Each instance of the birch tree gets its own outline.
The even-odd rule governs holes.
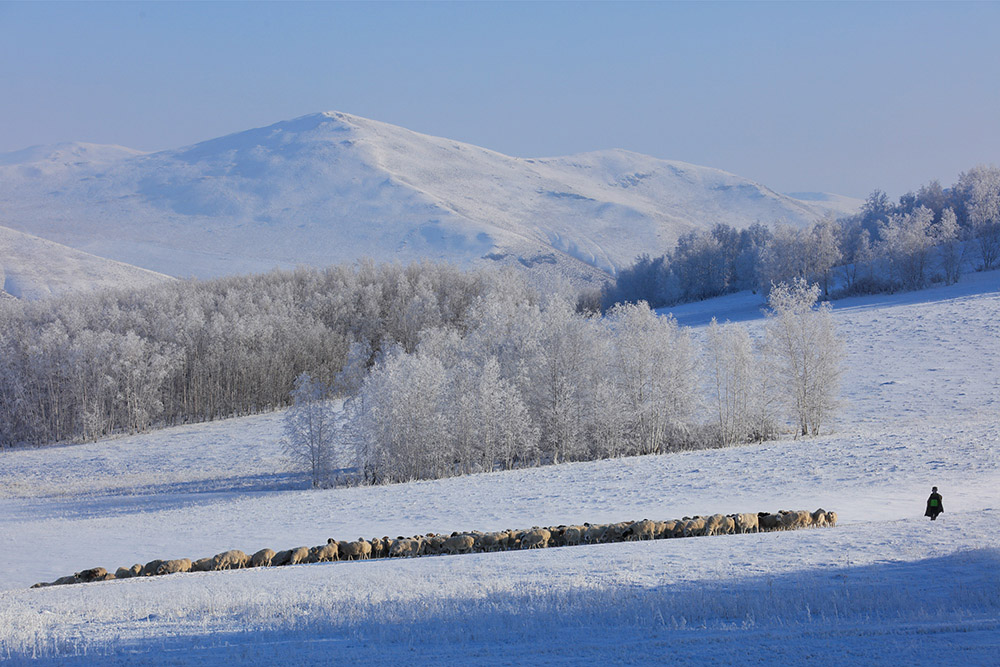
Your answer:
[[[789,284],[783,283],[772,287],[768,303],[765,346],[785,403],[800,435],[816,435],[833,414],[838,406],[839,385],[845,352],[843,340],[836,333],[829,303],[815,306],[820,292],[817,284],[810,285],[804,280],[798,279]]]
[[[329,397],[329,387],[322,382],[314,379],[306,372],[297,377],[292,393],[293,405],[286,413],[284,419],[284,438],[283,443],[286,454],[309,467],[313,487],[319,487],[330,483],[336,463],[335,448],[335,416]]]

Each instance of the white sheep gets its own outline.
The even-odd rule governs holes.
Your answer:
[[[122,579],[140,576],[143,568],[142,564],[135,564],[129,568],[119,567],[115,573],[116,579]]]
[[[192,572],[205,572],[213,570],[214,557],[207,557],[196,560],[192,564]]]
[[[328,538],[327,544],[310,548],[305,562],[310,563],[336,561],[341,555],[341,544],[332,538]]]
[[[782,519],[782,514],[758,513],[758,523],[759,529],[769,531],[777,530],[781,527]]]
[[[705,519],[704,536],[712,536],[724,533],[725,527],[725,517],[721,514],[714,514]]]
[[[751,513],[742,513],[734,515],[735,527],[735,532],[740,533],[754,533],[759,532],[759,518],[757,514]]]
[[[656,525],[652,520],[644,519],[633,523],[622,533],[623,537],[629,540],[650,540],[655,539]]]
[[[687,537],[698,536],[703,536],[706,534],[707,526],[706,518],[698,516],[696,516],[685,523],[683,536]]]
[[[503,548],[503,544],[506,537],[504,533],[495,532],[491,533],[486,533],[478,537],[476,547],[477,549],[485,552],[492,552],[497,551]]]
[[[428,555],[439,555],[444,553],[444,546],[446,538],[443,536],[432,533],[428,533],[421,541],[421,553]]]
[[[250,560],[250,567],[267,567],[272,565],[273,560],[276,555],[275,551],[269,548],[264,548],[253,554]]]
[[[566,546],[575,546],[580,544],[583,540],[587,528],[583,526],[568,526],[563,533],[563,541]]]
[[[421,545],[421,540],[412,538],[401,538],[391,541],[389,552],[390,557],[414,557],[420,555]]]
[[[388,556],[389,542],[389,538],[385,536],[381,538],[373,538],[370,542],[372,550],[372,558],[382,558]]]
[[[801,510],[788,512],[783,515],[781,519],[781,528],[785,530],[790,530],[804,528],[808,527],[812,525],[812,515],[807,511]]]
[[[164,561],[158,559],[149,562],[143,566],[139,576],[145,577],[152,576],[156,575],[159,567]]]
[[[157,575],[163,575],[186,572],[190,572],[192,568],[192,561],[187,558],[180,559],[168,560],[161,563],[156,572]]]
[[[240,550],[230,550],[217,554],[213,557],[212,570],[221,570],[238,569],[247,567],[250,561],[249,556]]]
[[[443,545],[443,549],[448,553],[454,555],[471,552],[475,544],[475,538],[467,534],[461,534],[459,535],[454,535],[445,539]]]
[[[357,541],[351,542],[339,542],[338,545],[340,549],[340,558],[343,560],[358,560],[370,558],[372,553],[372,545],[361,537]]]
[[[537,528],[526,532],[521,536],[520,543],[522,549],[546,548],[549,542],[551,538],[551,532],[543,528]]]

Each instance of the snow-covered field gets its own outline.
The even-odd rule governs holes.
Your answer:
[[[915,293],[840,301],[833,310],[849,350],[842,416],[827,435],[729,449],[602,461],[391,486],[313,491],[280,455],[280,413],[77,446],[0,453],[0,660],[56,660],[81,664],[374,661],[515,663],[662,662],[709,664],[759,663],[997,665],[1000,653],[1000,272],[967,275],[960,284]],[[839,512],[837,528],[393,561],[352,562],[185,575],[29,590],[28,585],[98,565],[113,568],[155,558],[207,556],[228,549],[282,548],[373,536],[736,512],[821,507]],[[758,297],[738,295],[674,310],[680,322],[700,327],[711,317],[752,322],[759,317]],[[931,485],[941,487],[947,511],[933,524],[921,516]]]

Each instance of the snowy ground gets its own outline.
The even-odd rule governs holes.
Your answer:
[[[728,449],[586,463],[392,486],[315,491],[280,457],[280,413],[71,447],[7,452],[0,459],[0,660],[51,659],[79,664],[309,661],[402,658],[418,662],[449,660],[489,663],[612,661],[723,664],[792,661],[819,664],[998,664],[1000,652],[1000,313],[1000,272],[967,275],[961,284],[916,293],[839,301],[833,311],[850,350],[843,416],[827,436]],[[98,565],[113,568],[155,558],[207,556],[228,549],[284,548],[366,536],[512,527],[820,506],[839,511],[838,528],[396,561],[319,564],[272,569],[198,574],[31,590],[29,584]],[[751,321],[760,314],[756,296],[739,295],[675,310],[680,322],[699,326],[710,318]],[[934,524],[920,516],[931,484],[941,487],[947,512]]]

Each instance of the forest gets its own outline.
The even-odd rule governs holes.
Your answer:
[[[642,256],[604,287],[598,300],[605,310],[619,303],[645,301],[657,308],[743,290],[760,290],[766,294],[770,285],[801,278],[821,285],[825,299],[852,295],[922,289],[932,283],[955,283],[966,265],[986,270],[1000,266],[1000,168],[980,165],[963,173],[952,187],[944,188],[936,180],[906,194],[894,205],[882,190],[873,191],[858,214],[842,219],[825,219],[804,230],[777,222],[769,227],[759,223],[741,231],[719,223],[707,232],[692,232],[680,238],[673,250],[659,257]]]
[[[361,262],[351,265],[166,284],[140,290],[120,290],[37,302],[7,301],[0,305],[0,442],[4,447],[85,441],[179,424],[252,414],[294,404],[288,416],[289,452],[300,454],[317,487],[334,482],[334,471],[351,467],[362,482],[381,483],[569,461],[717,446],[771,437],[787,419],[803,434],[816,433],[835,406],[841,349],[825,307],[815,308],[820,290],[800,280],[773,290],[767,336],[755,342],[741,325],[713,325],[703,346],[671,318],[659,316],[645,303],[620,305],[602,315],[577,310],[575,293],[543,290],[514,269],[461,270],[446,264],[423,263],[406,266]],[[783,362],[806,354],[810,360],[805,370]],[[344,413],[333,411],[333,397],[346,398]],[[803,387],[804,371],[812,384]]]

